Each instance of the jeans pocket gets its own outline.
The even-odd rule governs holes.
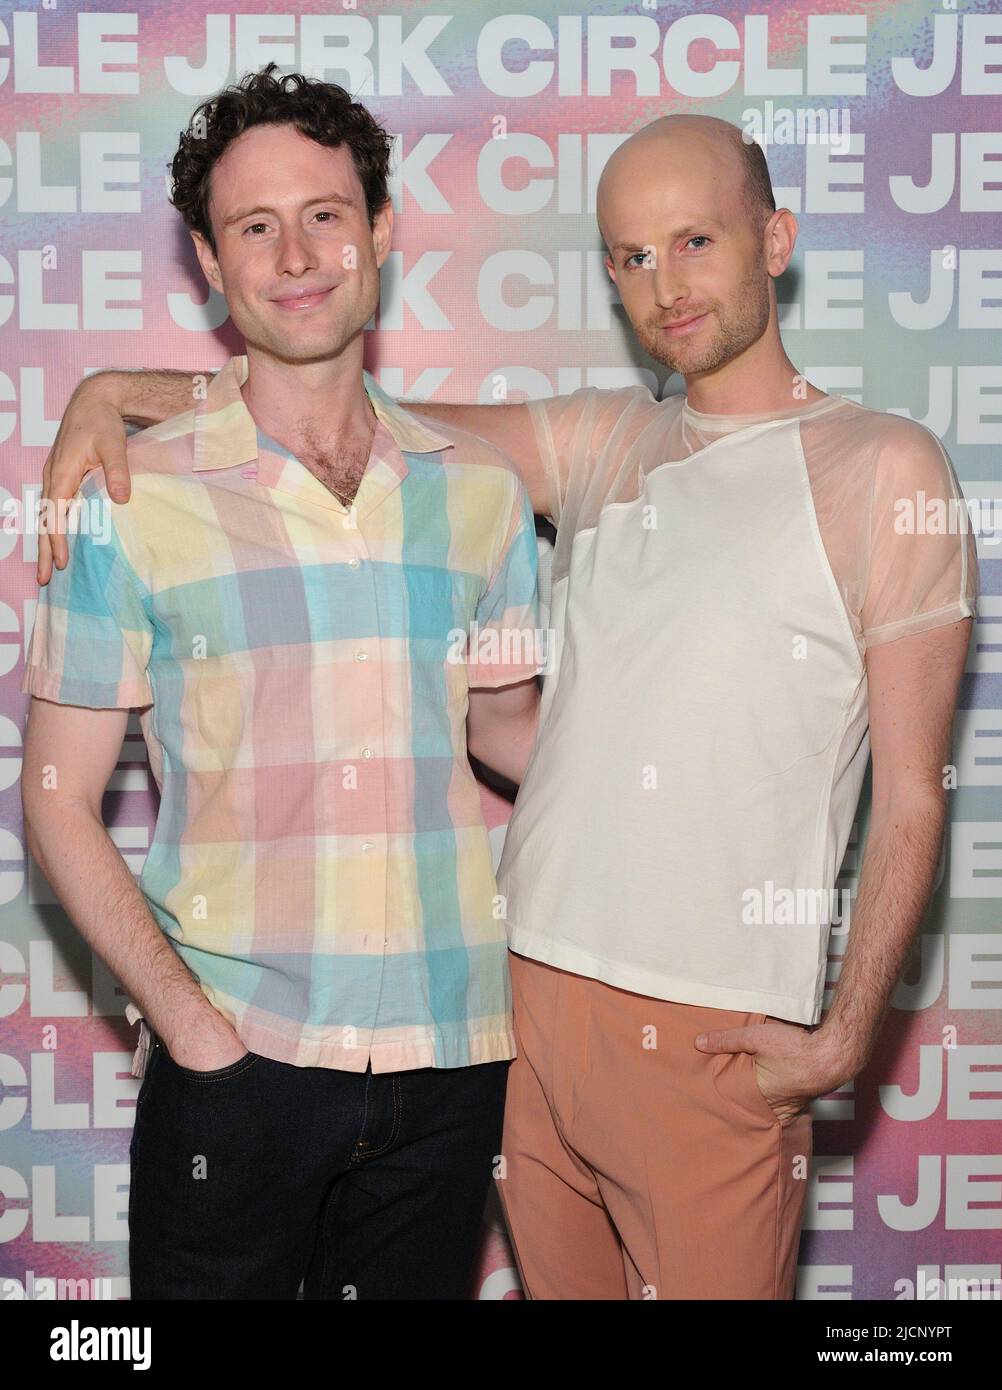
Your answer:
[[[147,1097],[153,1081],[155,1073],[158,1069],[157,1065],[158,1055],[163,1048],[157,1046],[154,1038],[149,1053],[146,1059],[145,1069],[136,1099],[136,1118],[137,1120],[143,1104]]]
[[[205,1084],[232,1079],[245,1073],[260,1060],[259,1055],[248,1050],[242,1057],[224,1067],[210,1070],[198,1070],[182,1066],[173,1059],[164,1044],[160,1042],[159,1047],[164,1059],[175,1073],[192,1082]]]

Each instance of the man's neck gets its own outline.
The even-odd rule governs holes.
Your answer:
[[[694,410],[704,414],[719,415],[764,414],[773,411],[780,413],[800,406],[804,408],[825,398],[826,393],[811,385],[781,350],[778,355],[745,353],[711,372],[685,377],[687,404]]]
[[[361,340],[357,337],[334,358],[301,364],[287,362],[247,345],[248,373],[240,392],[254,421],[263,431],[296,454],[300,445],[322,440],[335,444],[338,440],[357,445],[371,435],[373,413],[363,382]]]
[[[247,407],[259,428],[291,452],[346,508],[351,505],[367,468],[377,419],[364,387],[360,347],[353,361],[346,361],[343,355],[325,362],[293,366],[259,354],[256,369],[248,347],[248,377],[241,390]]]

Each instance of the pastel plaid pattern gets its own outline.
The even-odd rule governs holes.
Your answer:
[[[521,662],[501,635],[538,630],[535,529],[529,500],[514,465],[492,446],[458,428],[432,428],[363,376],[377,419],[372,452],[352,508],[347,510],[304,465],[257,427],[241,396],[249,359],[237,355],[214,377],[192,410],[133,436],[127,444],[134,489],[127,505],[111,504],[95,470],[77,493],[91,511],[99,502],[112,517],[106,540],[82,526],[68,537],[70,562],[41,589],[21,690],[62,704],[139,709],[161,802],[140,885],[152,912],[215,1005],[250,1049],[282,1061],[359,1071],[458,1066],[514,1057],[505,935],[477,784],[466,756],[467,688],[522,681],[542,668],[526,647]],[[456,660],[457,636],[477,630],[485,644]]]

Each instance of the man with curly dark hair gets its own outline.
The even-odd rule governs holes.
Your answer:
[[[276,79],[277,65],[273,61],[260,71],[201,105],[193,115],[186,130],[180,134],[178,149],[171,163],[173,187],[170,200],[190,230],[195,233],[217,254],[217,242],[209,212],[210,178],[214,167],[232,142],[248,129],[274,123],[289,126],[321,147],[347,150],[360,185],[370,229],[389,198],[387,179],[393,139],[365,107],[336,84],[311,81],[295,73]]]
[[[467,1291],[500,1139],[507,1071],[514,1051],[504,923],[494,911],[496,885],[470,752],[515,783],[525,770],[537,723],[536,548],[532,511],[517,469],[499,449],[456,427],[439,428],[397,405],[363,369],[363,328],[375,312],[393,224],[386,179],[390,137],[341,87],[273,73],[272,64],[197,109],[173,159],[174,195],[207,280],[223,297],[247,347],[211,379],[193,378],[191,407],[128,441],[133,497],[112,516],[106,545],[82,530],[70,536],[70,562],[40,596],[22,690],[32,695],[22,784],[27,842],[73,921],[131,995],[130,1018],[144,1020],[134,1073],[142,1076],[131,1150],[130,1263],[133,1298],[295,1298],[302,1280],[306,1298],[462,1298]],[[162,800],[139,886],[103,827],[100,798],[118,759],[130,709],[138,709]],[[95,473],[79,489],[87,503],[109,503]]]

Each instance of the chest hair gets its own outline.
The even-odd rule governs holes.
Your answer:
[[[351,505],[366,470],[371,449],[371,441],[347,441],[333,444],[328,440],[321,440],[314,431],[306,429],[297,457],[322,484],[346,507]]]

